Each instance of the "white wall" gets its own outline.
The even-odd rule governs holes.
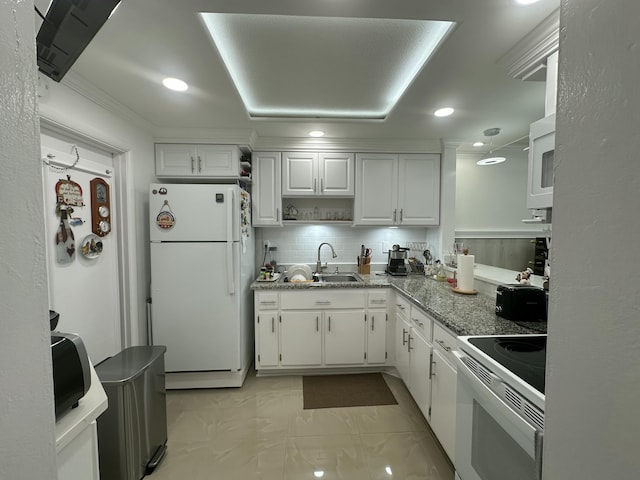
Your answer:
[[[357,258],[362,244],[373,249],[372,263],[379,263],[382,269],[386,266],[388,255],[383,250],[383,246],[389,250],[394,243],[406,248],[408,242],[426,242],[426,228],[390,228],[370,227],[372,228],[329,225],[294,225],[281,228],[255,228],[257,244],[256,251],[257,259],[256,266],[261,266],[264,251],[261,246],[264,240],[269,240],[272,246],[277,247],[277,251],[273,252],[273,256],[279,264],[288,265],[296,263],[304,263],[314,267],[317,259],[318,246],[323,242],[328,242],[332,244],[338,256],[333,260],[330,248],[326,246],[322,247],[321,256],[323,263],[328,262],[330,267],[334,265],[348,265],[355,271]]]
[[[0,356],[0,478],[10,480],[55,479],[55,444],[52,375],[44,250],[41,179],[36,88],[35,43],[33,1],[0,0],[0,101],[1,105],[0,130],[0,220],[4,226],[0,231],[0,323],[2,334]]]
[[[640,164],[638,157],[640,150],[640,61],[640,37],[637,26],[640,15],[640,3],[636,0],[621,0],[614,3],[604,0],[563,0],[561,9],[559,81],[554,202],[554,232],[550,305],[544,469],[544,479],[631,479],[640,476],[640,416],[637,409],[640,396],[640,304],[638,298],[640,254],[636,246],[640,243]]]
[[[48,81],[48,91],[40,100],[40,112],[47,124],[59,125],[62,131],[75,132],[122,152],[125,159],[125,170],[119,174],[130,180],[129,205],[123,205],[128,211],[128,224],[124,226],[131,249],[119,267],[130,271],[131,284],[124,287],[129,291],[131,303],[129,307],[131,318],[130,345],[146,344],[146,299],[149,295],[150,274],[148,240],[148,186],[154,179],[154,140],[147,125],[124,109],[112,111],[112,106],[108,101],[104,102],[98,97],[93,101],[78,93],[65,84],[68,78],[76,88],[82,87],[81,79],[73,76],[73,72],[69,72],[61,84]]]
[[[522,219],[531,217],[530,210],[526,209],[528,153],[514,148],[495,152],[506,157],[506,161],[500,164],[481,166],[476,164],[479,156],[467,154],[458,154],[456,166],[456,196],[455,201],[456,237],[480,236],[497,237],[508,237],[518,233],[530,231],[537,232],[540,228],[522,223]]]

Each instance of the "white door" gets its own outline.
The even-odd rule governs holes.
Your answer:
[[[356,170],[357,194],[355,198],[355,210],[354,225],[393,225],[397,218],[397,194],[398,188],[397,155],[391,154],[356,154]]]
[[[240,209],[239,187],[231,185],[193,184],[176,184],[160,183],[150,185],[149,211],[150,225],[150,241],[240,241],[240,232],[239,223]],[[175,224],[170,228],[161,228],[158,223],[159,216],[164,218],[167,214],[173,218]]]
[[[179,144],[156,144],[155,148],[156,162],[156,176],[173,176],[177,177],[184,176],[192,176],[196,175],[197,169],[197,154],[195,145]]]
[[[419,334],[412,327],[409,337],[410,362],[409,367],[409,380],[408,385],[414,399],[426,419],[429,419],[429,411],[431,396],[431,380],[429,376],[430,363],[431,359],[431,345],[421,338]]]
[[[399,156],[399,180],[398,201],[397,224],[410,226],[439,225],[440,199],[440,157],[436,154],[405,154]]]
[[[289,366],[321,365],[322,361],[322,313],[319,311],[286,311],[281,314],[280,336],[281,366]]]
[[[320,181],[319,192],[324,196],[354,196],[354,155],[351,153],[331,153],[321,152],[319,155],[319,175]]]
[[[199,176],[216,177],[218,178],[231,177],[237,178],[240,171],[239,165],[240,153],[239,149],[233,145],[197,145],[197,154],[198,166],[197,171]]]
[[[386,362],[386,310],[369,310],[367,332],[367,362],[370,364],[380,364]]]
[[[317,169],[318,158],[318,154],[311,152],[283,152],[282,156],[283,166],[283,179],[282,196],[305,196],[318,195],[319,190],[318,167]]]
[[[439,351],[434,348],[433,353],[433,365],[431,411],[431,416],[430,423],[433,430],[451,460],[455,458],[456,385],[457,381],[457,374],[456,369],[447,362]]]
[[[276,309],[272,312],[261,312],[257,318],[256,338],[258,359],[258,367],[278,366],[278,317]]]
[[[364,358],[365,344],[365,322],[363,311],[327,311],[325,314],[325,365],[363,364],[365,360]]]
[[[239,331],[240,325],[238,295],[229,293],[226,256],[227,248],[225,243],[201,242],[184,243],[151,243],[152,282],[151,286],[152,304],[152,329],[153,345],[166,345],[165,367],[167,372],[193,371],[238,370],[240,366],[239,349]],[[239,246],[235,242],[233,246],[235,258],[239,258]],[[234,290],[238,293],[238,277],[234,276]]]
[[[254,152],[252,155],[252,160],[254,179],[252,195],[253,199],[252,208],[252,220],[254,226],[278,226],[282,225],[282,219],[281,208],[282,204],[281,191],[281,154],[278,152]]]
[[[396,368],[404,381],[408,386],[409,378],[409,356],[407,343],[410,331],[410,327],[408,323],[402,320],[400,316],[396,314],[396,325],[395,340],[396,344],[395,353]]]
[[[82,338],[92,362],[96,364],[108,357],[116,354],[122,349],[118,266],[117,217],[115,185],[111,177],[113,170],[113,161],[109,153],[78,147],[79,160],[69,143],[44,134],[41,136],[43,157],[52,156],[49,160],[53,166],[43,166],[43,183],[46,250],[48,270],[49,300],[50,308],[61,314],[57,330],[77,334]],[[56,235],[61,219],[56,210],[56,183],[68,178],[81,186],[84,206],[74,206],[71,215],[70,228],[74,237],[74,248],[69,250],[72,254],[61,263],[56,256]],[[102,237],[95,236],[92,232],[92,205],[90,181],[95,178],[102,178],[109,184],[111,232]],[[77,161],[73,169],[62,171],[55,165],[72,165]],[[93,239],[95,247],[89,248]]]

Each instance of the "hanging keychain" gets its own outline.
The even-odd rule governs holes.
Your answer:
[[[169,230],[175,226],[176,219],[169,204],[167,200],[164,200],[162,207],[156,218],[156,223],[158,227],[165,230]]]

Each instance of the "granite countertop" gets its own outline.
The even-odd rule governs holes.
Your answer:
[[[501,335],[546,333],[546,322],[514,322],[495,315],[495,298],[483,294],[473,295],[465,295],[453,292],[449,284],[419,275],[412,275],[405,277],[394,277],[383,274],[374,274],[368,275],[360,275],[364,282],[311,284],[307,283],[285,283],[280,280],[275,282],[254,282],[251,286],[251,290],[288,290],[326,288],[392,288],[404,295],[414,304],[425,311],[456,335]]]

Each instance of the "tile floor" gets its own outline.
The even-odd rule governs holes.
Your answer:
[[[393,478],[405,480],[453,480],[453,468],[401,380],[385,374],[385,378],[399,405],[303,410],[302,376],[258,377],[252,371],[242,388],[180,391],[169,391],[167,395],[168,453],[153,475],[146,477],[152,480],[297,480],[308,479],[389,480]]]

